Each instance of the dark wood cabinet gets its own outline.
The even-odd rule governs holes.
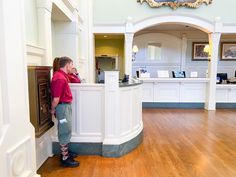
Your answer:
[[[30,120],[33,125],[35,128],[35,133],[36,137],[39,137],[44,134],[47,130],[51,128],[54,124],[52,121],[52,117],[50,112],[51,104],[50,83],[50,75],[51,67],[45,66],[28,66],[28,80],[29,94],[30,116]]]

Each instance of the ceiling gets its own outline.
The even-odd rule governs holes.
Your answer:
[[[124,39],[124,35],[122,34],[95,34],[95,39]]]
[[[147,28],[144,29],[136,33],[135,35],[143,34],[144,33],[161,32],[166,32],[183,31],[191,31],[199,33],[204,33],[204,32],[196,28],[187,25],[181,24],[177,24],[170,23],[166,24],[162,24],[154,26]],[[95,39],[124,39],[124,35],[120,34],[95,34]]]
[[[151,27],[144,29],[146,31],[154,31],[152,30],[159,31],[199,31],[199,29],[186,25],[180,24],[173,24],[169,23],[171,24],[162,24]]]
[[[53,21],[70,21],[70,19],[56,6],[53,2],[52,11],[52,17],[51,17]]]

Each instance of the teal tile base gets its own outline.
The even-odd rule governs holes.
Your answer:
[[[140,133],[140,134],[133,139],[120,145],[103,145],[103,147],[102,156],[107,157],[120,157],[126,154],[127,154],[134,149],[140,144],[141,144],[141,143],[143,139],[143,132]]]
[[[69,146],[69,150],[76,153],[80,155],[102,155],[102,143],[70,143]],[[60,147],[58,142],[53,142],[52,146],[53,150],[53,154],[60,154]]]
[[[104,145],[101,143],[76,143],[74,142],[69,144],[69,147],[70,151],[77,153],[79,155],[100,155],[106,157],[120,157],[128,153],[134,149],[142,142],[143,138],[143,132],[141,132],[141,133],[131,140],[120,145]],[[58,142],[53,142],[53,154],[60,154],[60,147]]]
[[[219,109],[235,109],[236,107],[236,103],[216,103],[216,108]]]
[[[150,102],[143,102],[142,104],[143,108],[163,108],[167,109],[170,108],[168,109],[177,108],[192,109],[203,109],[204,107],[204,103],[172,103],[160,102],[156,103]]]
[[[142,105],[143,108],[158,108],[171,109],[175,108],[192,109],[204,109],[204,103],[172,103],[160,102],[156,103],[152,102],[143,102]],[[236,103],[216,103],[216,108],[219,109],[219,108],[224,109],[235,109],[236,107]]]

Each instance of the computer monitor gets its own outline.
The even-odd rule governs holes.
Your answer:
[[[172,74],[173,78],[185,78],[186,77],[185,72],[186,71],[172,71]]]
[[[226,80],[224,81],[228,80],[227,73],[217,73],[217,77],[221,78],[220,79],[220,83],[222,83],[222,81]]]
[[[235,78],[236,76],[236,69],[235,71]]]

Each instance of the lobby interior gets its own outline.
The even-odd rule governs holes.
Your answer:
[[[196,8],[185,7],[194,3],[186,1],[188,5],[177,7],[182,1],[170,2],[166,5],[159,1],[115,0],[1,0],[0,5],[0,148],[0,177],[24,177],[33,176],[51,177],[62,176],[75,177],[79,176],[88,177],[177,177],[181,176],[188,177],[236,177],[236,171],[236,74],[236,23],[234,9],[236,2],[232,0],[225,2],[218,0],[196,0]],[[71,57],[83,83],[79,84],[70,84],[73,96],[72,137],[70,146],[79,156],[75,159],[81,162],[78,168],[61,168],[58,153],[57,120],[49,114],[49,108],[44,112],[44,101],[41,101],[41,95],[51,97],[48,88],[52,74],[51,67],[56,56],[66,56]],[[47,80],[46,86],[37,81],[44,75]],[[128,75],[130,83],[123,83],[124,75]],[[38,71],[46,73],[37,76]],[[150,7],[154,4],[162,7]]]

